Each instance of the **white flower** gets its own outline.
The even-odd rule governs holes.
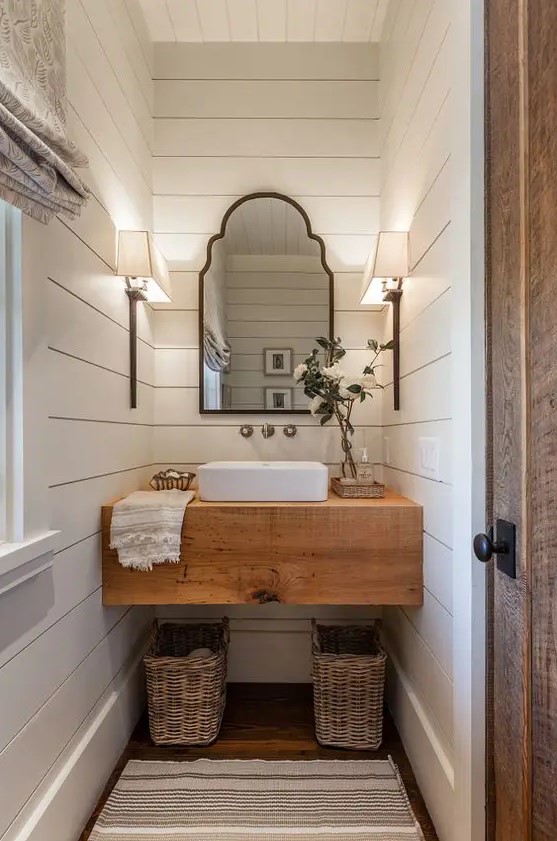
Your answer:
[[[371,390],[377,387],[377,382],[376,378],[374,374],[364,374],[360,379],[360,383],[364,390]]]
[[[301,363],[297,365],[294,371],[294,379],[298,382],[303,379],[303,375],[307,372],[308,368],[307,363]]]
[[[321,396],[317,395],[312,400],[309,407],[312,417],[316,415],[318,411],[325,402]]]
[[[359,396],[359,392],[355,393],[349,390],[350,387],[356,385],[361,387],[361,377],[357,376],[351,376],[345,375],[341,380],[339,386],[339,394],[344,399],[354,399]]]
[[[335,363],[329,367],[324,367],[321,369],[323,376],[334,381],[338,381],[342,380],[345,376],[345,374],[340,367],[339,363]]]
[[[339,393],[343,399],[354,399],[359,397],[360,392],[355,393],[355,392],[349,390],[350,386],[359,385],[362,391],[369,391],[377,386],[377,382],[375,376],[370,374],[356,376],[350,375],[345,375],[341,380],[339,386]]]

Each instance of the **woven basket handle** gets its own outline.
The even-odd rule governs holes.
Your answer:
[[[146,651],[149,655],[156,653],[158,645],[158,641],[160,630],[160,624],[158,619],[155,619],[152,624],[150,632],[147,646]]]
[[[312,650],[313,654],[320,653],[321,648],[320,644],[318,626],[316,618],[312,618],[311,623]]]
[[[230,625],[229,618],[225,616],[222,620],[223,639],[225,643],[226,647],[228,647],[230,640]]]

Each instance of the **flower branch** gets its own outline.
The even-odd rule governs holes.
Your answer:
[[[310,356],[294,370],[295,381],[303,384],[305,395],[311,398],[310,409],[312,415],[320,417],[322,427],[335,417],[340,429],[343,454],[342,473],[344,477],[356,478],[356,467],[352,453],[352,437],[354,433],[351,417],[355,403],[373,397],[373,391],[383,388],[377,381],[375,372],[378,367],[378,360],[385,351],[392,350],[393,342],[381,344],[374,340],[368,340],[367,347],[374,355],[360,375],[347,374],[341,367],[340,361],[346,354],[340,339],[329,339],[320,336],[315,341],[325,353],[325,362],[323,366],[319,359],[320,350],[316,347]]]

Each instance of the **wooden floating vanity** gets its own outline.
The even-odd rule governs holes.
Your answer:
[[[342,499],[333,495],[324,503],[252,503],[192,501],[187,508],[182,537],[182,558],[179,564],[163,564],[148,572],[125,569],[118,563],[117,552],[109,549],[109,540],[112,504],[102,508],[103,548],[103,603],[108,605],[157,604],[261,604],[273,601],[288,604],[397,605],[422,605],[423,598],[422,507],[388,490],[382,500]]]

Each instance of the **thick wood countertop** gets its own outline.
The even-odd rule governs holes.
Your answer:
[[[182,535],[182,558],[179,564],[162,564],[149,573],[125,569],[118,562],[117,553],[109,548],[109,540],[112,504],[102,508],[103,550],[103,602],[108,605],[147,604],[239,604],[277,602],[293,604],[421,605],[423,599],[422,508],[414,502],[388,490],[384,499],[344,499],[331,494],[326,502],[273,502],[269,503],[203,502],[196,498],[188,505]]]

